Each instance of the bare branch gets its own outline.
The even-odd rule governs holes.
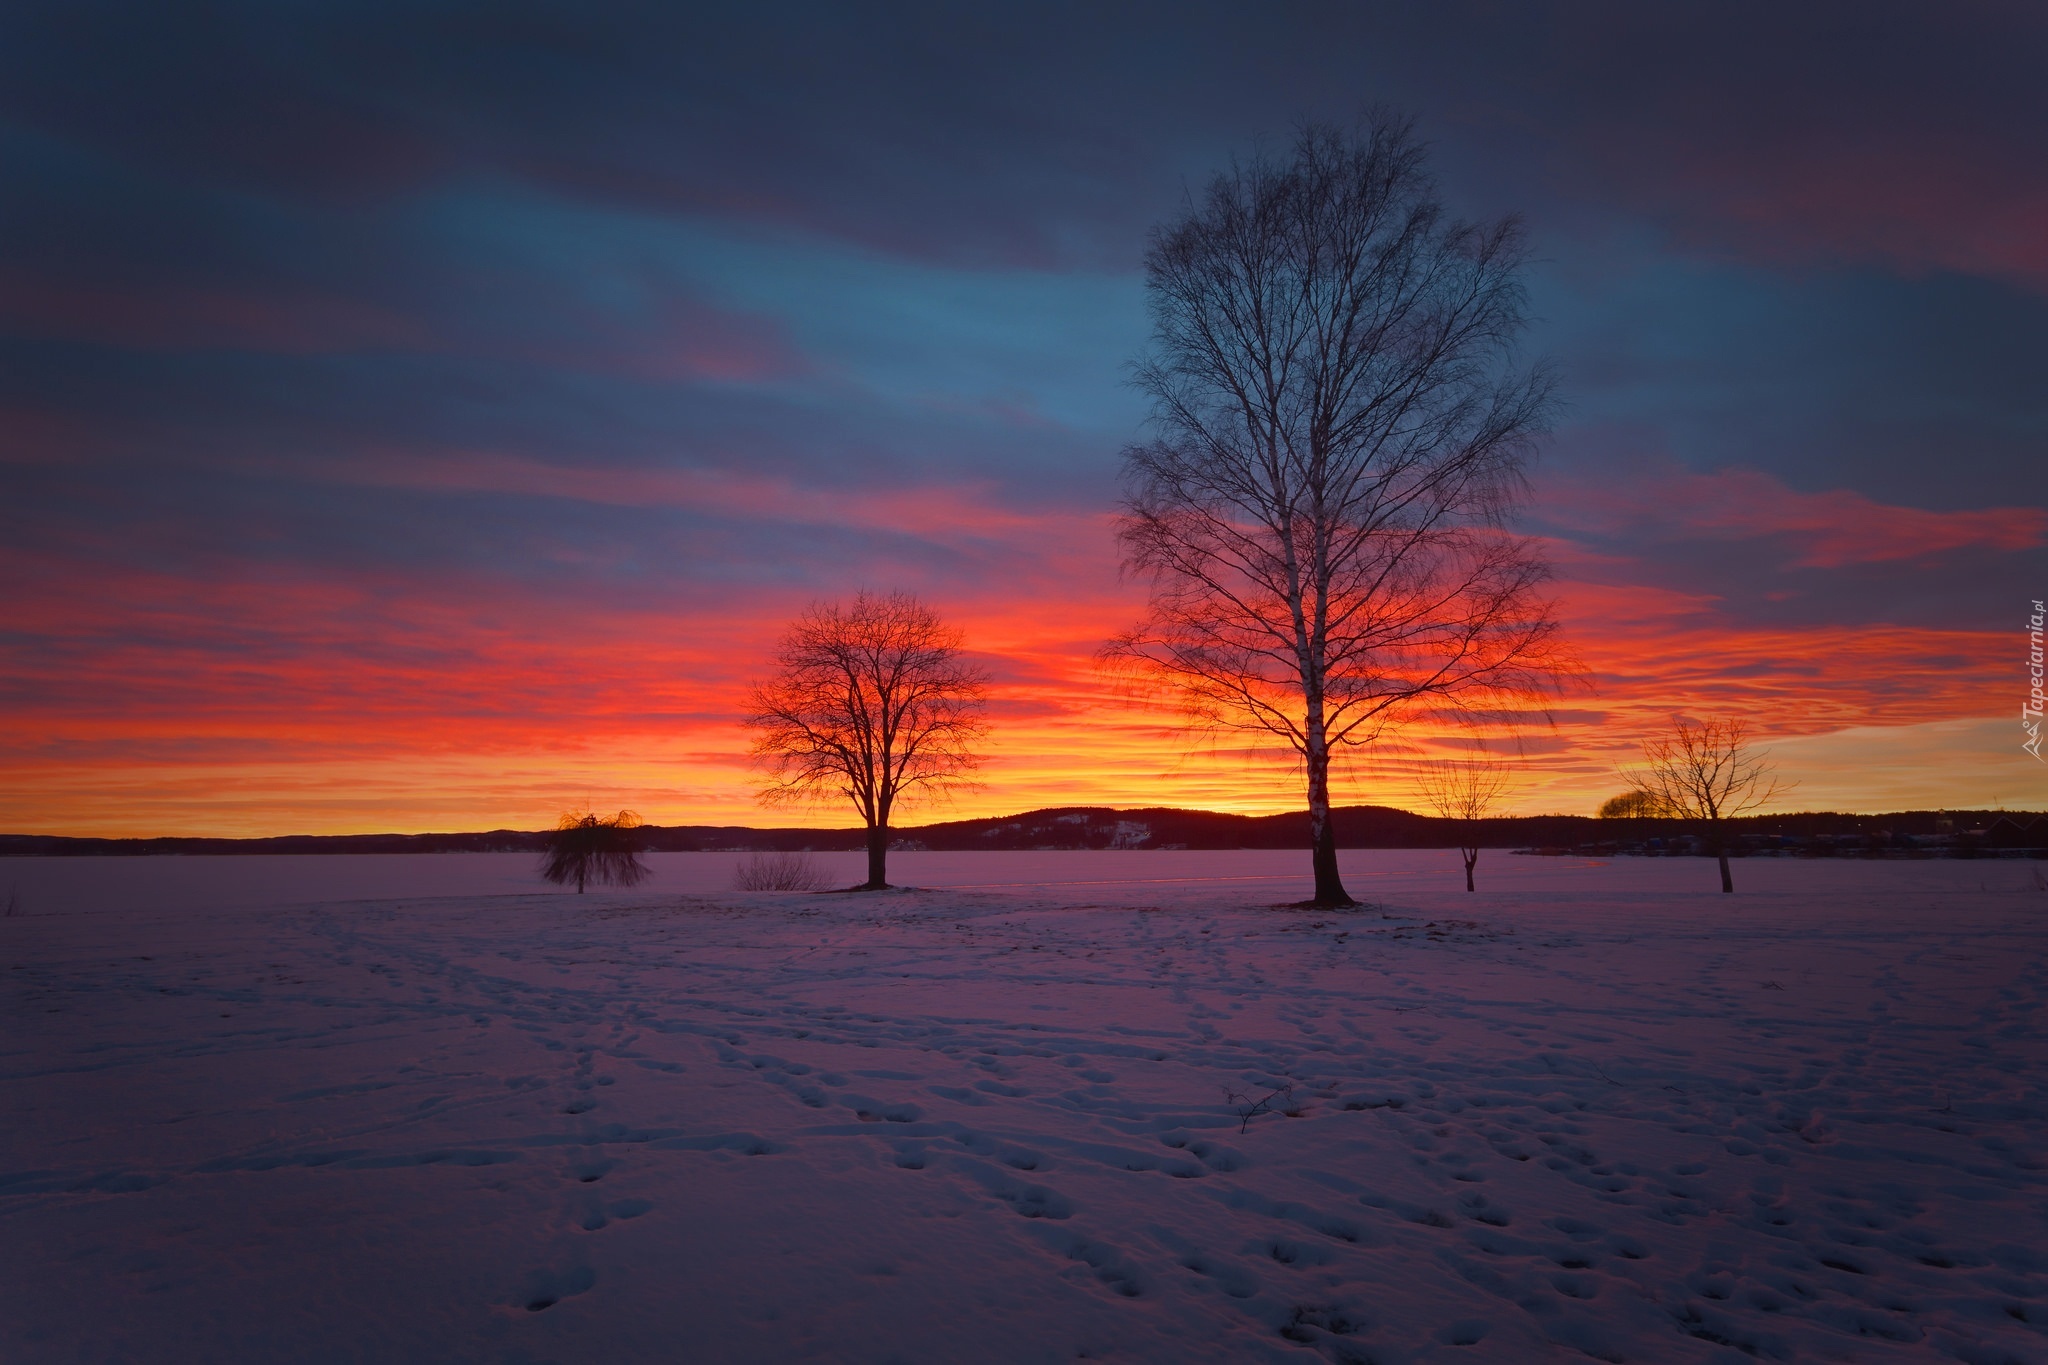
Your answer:
[[[1722,825],[1725,821],[1768,804],[1791,789],[1779,780],[1764,751],[1751,746],[1745,722],[1735,717],[1715,717],[1697,721],[1675,716],[1669,732],[1643,741],[1644,766],[1622,770],[1620,775],[1656,814],[1705,822],[1719,858],[1724,893],[1733,890]]]
[[[1417,775],[1417,785],[1425,801],[1439,817],[1450,820],[1475,821],[1486,817],[1514,786],[1514,773],[1503,761],[1491,755],[1480,754],[1465,758],[1440,760],[1421,769]]]
[[[1455,823],[1460,840],[1458,847],[1464,864],[1468,893],[1474,889],[1473,874],[1480,852],[1478,824],[1496,808],[1514,786],[1514,774],[1506,762],[1493,754],[1477,753],[1463,758],[1441,760],[1423,767],[1417,774],[1417,786],[1425,801],[1439,817]]]

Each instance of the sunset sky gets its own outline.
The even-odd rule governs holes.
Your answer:
[[[934,818],[1076,803],[1276,811],[1302,805],[1290,763],[1127,700],[1095,670],[1094,651],[1142,608],[1111,541],[1120,449],[1145,431],[1126,368],[1148,337],[1139,267],[1148,229],[1255,139],[1387,101],[1414,114],[1448,201],[1466,215],[1523,214],[1536,252],[1528,352],[1553,358],[1566,405],[1536,470],[1523,529],[1546,540],[1565,625],[1591,676],[1525,733],[1520,811],[1592,812],[1641,738],[1674,713],[1744,715],[1797,786],[1784,808],[2048,807],[2048,768],[2021,751],[2029,607],[2048,587],[2048,28],[2038,5],[1028,5],[63,4],[0,11],[0,832],[242,834],[538,827],[583,801],[664,823],[853,824],[852,810],[762,810],[737,717],[783,623],[811,600],[901,587],[939,607],[997,679],[986,785]],[[1422,727],[1343,773],[1341,800],[1412,804],[1410,765],[1453,741]]]

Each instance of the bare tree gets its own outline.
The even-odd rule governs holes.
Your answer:
[[[1442,760],[1424,767],[1417,775],[1418,786],[1425,800],[1440,818],[1456,823],[1468,892],[1474,891],[1474,871],[1479,855],[1479,822],[1488,816],[1513,786],[1513,775],[1505,763],[1493,754],[1476,754],[1462,759]]]
[[[1155,348],[1137,367],[1136,382],[1152,399],[1154,440],[1124,451],[1126,500],[1118,528],[1126,569],[1151,581],[1148,619],[1106,647],[1105,657],[1172,691],[1198,721],[1273,736],[1302,759],[1311,824],[1314,905],[1352,905],[1338,873],[1328,787],[1332,754],[1370,742],[1419,706],[1460,711],[1529,704],[1573,669],[1558,643],[1551,605],[1536,591],[1548,574],[1531,544],[1503,530],[1523,490],[1523,470],[1549,406],[1551,385],[1543,370],[1517,367],[1512,348],[1524,322],[1523,235],[1513,219],[1471,226],[1448,219],[1409,122],[1381,112],[1355,131],[1305,125],[1284,162],[1260,154],[1222,175],[1174,223],[1155,231],[1145,260]]]
[[[561,886],[573,880],[580,895],[588,882],[632,887],[651,875],[650,869],[639,861],[637,840],[629,833],[642,823],[634,812],[624,810],[607,817],[585,811],[565,813],[549,836],[540,867],[541,876]]]
[[[1771,763],[1749,743],[1745,724],[1736,718],[1711,718],[1695,722],[1674,716],[1670,733],[1643,741],[1644,766],[1621,773],[1634,790],[1648,795],[1656,813],[1705,823],[1711,848],[1718,856],[1723,893],[1733,893],[1724,821],[1765,805],[1790,788],[1776,779]]]
[[[960,635],[911,595],[860,593],[849,607],[816,603],[795,620],[778,647],[776,675],[753,689],[748,724],[756,733],[752,752],[774,775],[759,795],[768,804],[817,802],[838,795],[851,800],[867,825],[868,879],[858,890],[886,890],[886,860],[892,816],[905,800],[940,795],[965,785],[979,759],[986,676],[962,657]]]

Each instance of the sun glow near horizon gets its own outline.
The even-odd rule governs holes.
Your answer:
[[[771,811],[758,806],[739,715],[784,619],[819,593],[764,584],[677,606],[529,601],[516,615],[484,605],[503,593],[487,584],[197,583],[185,577],[105,578],[31,620],[13,603],[15,629],[44,629],[68,641],[44,668],[17,675],[24,698],[0,732],[0,831],[115,836],[394,832],[546,826],[570,805],[628,806],[658,824],[838,825],[850,810]],[[2048,805],[2048,770],[2031,763],[1988,711],[2011,675],[2014,639],[1993,632],[1898,626],[1763,628],[1730,620],[1710,600],[1635,581],[1631,562],[1560,539],[1558,595],[1568,637],[1588,666],[1587,680],[1514,732],[1473,733],[1420,721],[1338,764],[1332,796],[1341,803],[1413,804],[1415,763],[1481,744],[1512,757],[1521,773],[1507,810],[1589,813],[1621,787],[1616,772],[1672,714],[1742,714],[1795,786],[1788,801],[1847,810]],[[1058,806],[1174,807],[1264,815],[1303,808],[1298,764],[1254,735],[1192,731],[1167,699],[1138,697],[1097,665],[1100,645],[1143,610],[1142,586],[1118,581],[1107,518],[997,511],[980,518],[957,491],[945,495],[944,539],[979,565],[974,577],[897,569],[940,610],[994,675],[984,784],[947,807],[906,812],[903,824]],[[178,635],[124,639],[135,619],[177,620]],[[928,535],[927,498],[905,513]]]
[[[134,835],[544,828],[569,805],[629,805],[659,823],[835,824],[851,812],[764,810],[738,722],[782,624],[812,600],[902,588],[933,604],[996,676],[984,787],[909,821],[1073,804],[1275,813],[1304,804],[1292,758],[1134,703],[1094,667],[1097,648],[1141,613],[1144,585],[1121,580],[1111,528],[1119,450],[1145,429],[1145,403],[1124,380],[1150,329],[1139,253],[1191,183],[1317,108],[1298,80],[1241,68],[1245,105],[1224,110],[1182,64],[1076,68],[1031,47],[1090,146],[952,99],[905,119],[915,80],[816,108],[811,83],[762,72],[795,116],[753,155],[705,161],[690,110],[724,119],[716,84],[679,94],[634,62],[614,73],[630,117],[549,104],[549,81],[507,82],[504,105],[451,77],[464,119],[379,94],[390,76],[309,37],[252,55],[234,44],[146,45],[88,68],[131,73],[43,106],[10,268],[35,287],[0,288],[9,523],[0,568],[0,832]],[[1393,102],[1418,78],[1432,163],[1461,212],[1522,215],[1530,240],[1528,355],[1554,358],[1569,402],[1545,443],[1517,529],[1542,542],[1566,632],[1592,683],[1493,745],[1518,755],[1517,809],[1591,813],[1670,716],[1741,715],[1794,786],[1789,802],[1846,809],[2048,807],[2048,768],[2021,752],[2025,611],[2048,562],[2038,443],[2047,272],[2025,221],[2039,157],[1963,98],[1901,105],[1897,83],[1872,84],[1856,156],[1800,130],[1839,126],[1840,101],[1767,65],[1751,71],[1788,121],[1760,161],[1752,93],[1643,106],[1630,79],[1569,81],[1563,103],[1485,63],[1462,31],[1440,35],[1448,61],[1372,75]],[[268,91],[292,164],[250,178],[259,147],[191,123],[166,163],[159,75],[186,62],[193,112]],[[1336,800],[1412,804],[1415,765],[1473,738],[1421,722],[1336,768]],[[1935,123],[1998,169],[1968,187],[1926,157]],[[198,77],[220,52],[293,69],[271,86]],[[1452,87],[1512,113],[1494,124],[1427,114]],[[1361,68],[1294,44],[1352,102]],[[873,151],[874,177],[815,174],[851,147]],[[1132,120],[1125,95],[1142,87],[1159,119]],[[1617,156],[1618,129],[1653,140]]]
[[[584,658],[567,678],[485,667],[466,679],[445,678],[423,698],[404,674],[358,692],[355,711],[237,708],[232,693],[180,714],[130,716],[119,728],[52,716],[49,733],[65,742],[10,754],[0,829],[11,833],[238,836],[543,828],[569,806],[631,807],[650,823],[837,827],[853,823],[852,808],[766,809],[753,798],[759,783],[738,718],[748,670],[716,650],[713,676],[694,688],[674,681],[702,661],[633,649],[623,628],[616,656]],[[1921,716],[1954,699],[1945,687],[1923,707],[1870,707],[1891,723],[1853,723],[1860,709],[1837,695],[1823,705],[1769,677],[1715,686],[1676,650],[1684,687],[1640,674],[1597,677],[1595,691],[1560,699],[1551,720],[1488,736],[1418,723],[1340,761],[1332,778],[1335,802],[1417,808],[1415,765],[1480,745],[1509,758],[1518,776],[1503,813],[1590,813],[1623,785],[1616,770],[1637,758],[1636,743],[1674,713],[1742,708],[1792,788],[1777,808],[1859,811],[2045,805],[2048,791],[1994,717]],[[1241,733],[1190,731],[1170,705],[1141,706],[1093,666],[1101,631],[1063,636],[1036,602],[1015,617],[960,617],[971,639],[997,640],[1015,653],[980,653],[999,672],[980,786],[945,804],[902,811],[899,826],[1060,806],[1173,807],[1262,816],[1304,808],[1295,757]],[[1618,670],[1633,654],[1604,644],[1588,657]],[[568,728],[552,720],[584,693],[592,696]],[[454,698],[497,698],[497,704],[469,709],[431,705]],[[518,713],[520,702],[550,721],[537,725]]]

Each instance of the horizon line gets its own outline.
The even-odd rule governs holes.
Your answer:
[[[364,830],[321,833],[296,832],[256,835],[182,834],[74,834],[0,831],[0,841],[54,840],[129,843],[180,841],[247,843],[310,839],[331,840],[378,838],[444,838],[543,834],[549,831],[502,826],[489,829]],[[1035,816],[1082,812],[1128,815],[1155,813],[1202,816],[1228,820],[1261,821],[1308,816],[1307,808],[1255,814],[1192,807],[1063,805],[1032,808],[1006,815],[967,817],[888,826],[892,834],[909,835],[921,830],[980,823],[998,824]],[[1753,813],[1729,818],[1730,823],[1827,816],[1867,819],[1928,815],[2048,817],[2048,812],[1995,806],[1979,807],[1929,806],[1877,811],[1837,810],[1795,810]],[[860,834],[864,825],[787,824],[764,825],[708,823],[642,824],[646,830],[725,830],[761,833],[800,831],[830,834]],[[1668,823],[1701,823],[1688,817],[1605,817],[1569,812],[1541,812],[1480,816],[1482,823],[1531,820],[1572,819],[1619,825],[1626,821],[1657,820]],[[1346,811],[1387,811],[1430,822],[1462,820],[1378,803],[1332,805],[1333,814]]]

